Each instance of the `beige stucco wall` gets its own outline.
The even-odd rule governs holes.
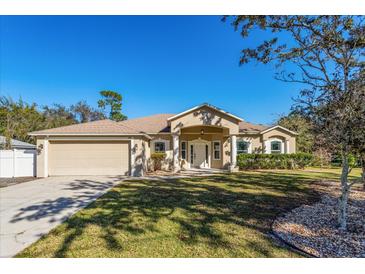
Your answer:
[[[157,141],[165,141],[166,156],[165,159],[162,164],[162,169],[165,170],[170,170],[172,167],[173,156],[172,145],[172,136],[169,134],[155,134],[151,135],[152,138],[153,139],[149,141],[149,155],[150,155],[155,152],[154,149],[154,142]],[[148,169],[152,169],[153,164],[151,159],[149,158],[148,157],[147,165]]]
[[[112,140],[120,140],[124,142],[128,142],[128,162],[131,158],[129,152],[131,148],[129,144],[129,139],[133,139],[135,147],[135,162],[134,164],[137,171],[143,170],[143,174],[147,168],[147,162],[150,157],[150,147],[149,140],[142,136],[136,135],[138,136],[130,136],[126,137],[120,136],[103,136],[99,137],[91,136],[78,137],[72,136],[53,136],[49,137],[48,154],[48,167],[50,163],[50,159],[52,151],[51,144],[52,146],[52,140],[68,140],[72,142],[77,142],[77,139],[90,140],[109,140],[108,137]],[[37,177],[42,177],[46,176],[44,160],[45,156],[45,149],[44,145],[45,141],[44,137],[39,136],[37,139],[37,148],[38,152],[37,157]],[[130,162],[127,169],[131,169],[131,164]],[[125,175],[124,174],[119,175]]]
[[[295,153],[296,151],[296,139],[295,135],[291,134],[286,131],[279,128],[277,128],[262,134],[262,139],[263,145],[266,140],[275,139],[275,138],[280,139],[284,142],[287,140],[289,141],[289,151],[286,153]]]
[[[211,142],[210,148],[211,164],[211,168],[228,168],[230,163],[231,147],[229,135],[234,135],[239,133],[239,122],[237,119],[208,107],[205,106],[199,109],[190,112],[171,121],[171,132],[174,133],[180,134],[180,140],[191,141],[195,139],[200,138]],[[214,160],[213,153],[213,141],[221,141],[221,158],[218,160]],[[189,162],[190,152],[188,148],[187,159]],[[204,129],[204,135],[200,135],[201,129]]]
[[[237,141],[241,140],[249,142],[251,145],[251,153],[262,153],[263,149],[262,151],[263,147],[261,137],[259,134],[241,134],[237,136]]]
[[[44,138],[37,138],[37,166],[37,177],[45,177],[44,168]]]
[[[186,161],[190,162],[190,153],[189,142],[195,140],[199,139],[205,140],[210,142],[210,146],[211,168],[217,168],[228,167],[230,160],[230,145],[228,133],[228,130],[220,128],[218,128],[211,130],[205,127],[205,131],[204,135],[200,135],[200,127],[192,130],[191,128],[187,131],[183,130],[179,137],[179,156],[181,159],[181,142],[184,141],[188,142],[187,151],[187,156]],[[164,140],[168,141],[168,144],[166,154],[166,158],[162,166],[163,169],[166,170],[171,169],[172,161],[173,157],[172,146],[172,136],[165,134],[155,134],[150,142],[150,153],[153,153],[153,145],[154,141],[159,141]],[[221,160],[214,160],[213,153],[213,141],[221,141]]]
[[[200,138],[201,139],[211,142],[211,148],[210,152],[211,160],[211,168],[228,168],[231,161],[231,146],[229,134],[229,129],[225,128],[220,128],[205,126],[191,126],[193,127],[183,128],[180,130],[179,141],[180,141],[179,148],[180,148],[179,157],[181,157],[181,142],[185,141],[189,142]],[[244,140],[251,143],[251,153],[263,153],[265,148],[264,141],[272,139],[281,139],[284,143],[287,139],[289,142],[289,153],[295,153],[295,135],[292,135],[281,129],[275,129],[262,135],[258,134],[237,134],[237,140]],[[168,144],[167,159],[169,164],[163,165],[164,169],[168,169],[171,168],[172,154],[172,139],[171,135],[165,134],[153,135],[154,140],[167,140],[169,145]],[[221,160],[214,160],[213,153],[213,141],[221,141]],[[187,150],[187,161],[190,162],[190,149],[188,145]],[[204,135],[201,134],[201,129],[204,129]]]
[[[239,122],[238,120],[221,112],[215,110],[205,106],[200,108],[175,119],[171,121],[171,133],[179,133],[182,128],[205,125],[206,126],[212,126],[228,128],[230,134],[237,134],[239,130],[238,124]]]
[[[222,167],[223,159],[223,155],[222,150],[223,152],[223,146],[225,138],[223,137],[222,133],[220,134],[206,134],[202,135],[192,134],[181,134],[180,137],[180,150],[181,148],[181,142],[184,141],[188,142],[187,153],[187,162],[190,162],[190,157],[191,157],[190,153],[189,142],[200,139],[211,142],[210,143],[210,151],[211,167],[214,168],[220,168]],[[221,143],[221,157],[219,160],[215,160],[213,156],[213,142],[215,141],[220,141]],[[181,158],[181,150],[180,153],[179,151]]]
[[[296,151],[296,139],[295,135],[288,133],[288,132],[281,129],[274,129],[272,130],[267,132],[261,135],[259,134],[240,134],[237,138],[237,140],[241,139],[250,142],[252,147],[252,153],[264,153],[265,151],[265,141],[276,139],[278,139],[282,141],[285,146],[286,139],[287,140],[289,141],[289,152],[285,151],[285,153],[295,153]]]
[[[131,165],[134,165],[132,171],[133,169],[134,174],[130,174],[133,176],[143,176],[147,170],[148,160],[150,157],[150,148],[149,143],[147,140],[140,138],[134,138],[133,141],[134,147],[132,152],[134,153],[134,163],[131,163]]]

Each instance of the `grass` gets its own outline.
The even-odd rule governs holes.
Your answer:
[[[314,202],[320,197],[310,186],[312,182],[324,179],[337,180],[339,175],[339,169],[321,169],[311,168],[311,170],[297,171],[284,170],[243,172],[232,174],[222,174],[200,178],[161,180],[142,180],[124,181],[94,202],[17,255],[17,257],[296,257],[300,255],[282,246],[270,237],[270,225],[276,216],[302,204]],[[354,170],[351,176],[360,176],[360,170]]]

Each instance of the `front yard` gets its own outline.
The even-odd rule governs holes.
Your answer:
[[[319,195],[312,186],[319,180],[334,180],[338,178],[339,169],[329,169],[323,170],[313,169],[302,171],[267,171],[243,172],[232,174],[218,174],[214,176],[163,180],[138,180],[124,181],[106,194],[59,226],[35,243],[17,255],[19,257],[296,257],[300,255],[279,244],[270,235],[272,223],[277,215],[288,211],[305,203],[313,203],[319,199]],[[354,170],[351,176],[359,176],[360,170]]]

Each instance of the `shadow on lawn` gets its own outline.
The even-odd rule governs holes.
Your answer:
[[[148,231],[157,231],[156,223],[164,217],[178,225],[180,231],[177,239],[187,244],[194,244],[199,241],[203,241],[214,247],[234,248],[224,238],[221,232],[214,227],[215,223],[234,224],[253,229],[265,234],[270,233],[270,225],[278,214],[285,212],[304,203],[314,202],[320,196],[315,192],[304,188],[303,184],[314,180],[303,175],[295,174],[276,174],[268,172],[259,172],[247,174],[218,175],[202,178],[186,178],[162,180],[141,180],[125,181],[88,206],[86,211],[81,211],[66,222],[66,236],[60,248],[54,253],[54,257],[65,257],[75,239],[83,233],[87,226],[96,225],[102,229],[103,237],[109,249],[119,251],[123,249],[115,235],[121,230],[137,236]],[[261,246],[259,250],[263,256],[270,256],[269,251]],[[173,214],[177,209],[185,214]],[[141,215],[143,220],[136,221]],[[258,244],[252,241],[252,245]]]

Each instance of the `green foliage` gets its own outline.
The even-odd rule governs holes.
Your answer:
[[[106,91],[101,91],[100,94],[103,98],[98,101],[98,104],[99,108],[104,109],[108,107],[110,108],[109,115],[109,119],[116,121],[120,121],[125,120],[128,118],[126,116],[122,114],[121,109],[122,111],[122,95],[118,93],[113,91],[105,90]]]
[[[296,169],[300,168],[301,169],[312,164],[313,159],[313,155],[309,153],[301,153],[289,154],[239,154],[237,158],[237,164],[240,169]]]
[[[340,173],[340,169],[316,169],[316,172],[303,170],[237,172],[187,178],[158,179],[125,180],[91,204],[78,212],[40,239],[20,252],[16,257],[78,257],[130,258],[139,257],[197,257],[201,258],[214,257],[241,257],[287,257],[292,258],[300,255],[287,247],[278,245],[268,235],[271,231],[272,222],[276,217],[304,204],[311,204],[318,201],[320,194],[313,190],[312,183],[319,180],[336,181]],[[30,216],[37,216],[44,213],[45,209],[53,210],[56,202],[63,203],[63,199],[29,211]],[[360,170],[353,170],[351,175],[354,179],[360,176]]]
[[[29,135],[28,137],[28,132],[38,130],[44,128],[45,121],[45,117],[38,111],[35,104],[29,104],[25,103],[21,98],[17,102],[7,97],[0,97],[0,135],[5,136],[6,140],[5,148],[8,149],[10,148],[10,139],[12,138],[17,139],[22,141],[34,143],[34,141]]]
[[[10,139],[16,139],[21,141],[33,143],[35,142],[34,138],[28,135],[29,132],[51,128],[65,126],[73,124],[105,119],[104,114],[99,110],[97,110],[88,105],[85,101],[81,101],[74,105],[68,108],[60,104],[54,104],[51,106],[44,106],[40,109],[35,103],[29,104],[20,99],[16,101],[9,97],[0,96],[0,135],[5,136],[6,140],[5,148],[11,148]]]
[[[277,124],[298,133],[296,137],[296,146],[298,152],[303,152],[312,153],[314,149],[314,137],[311,122],[306,118],[298,113],[293,112],[286,116],[283,116],[278,119]]]
[[[45,105],[42,109],[42,113],[45,119],[45,123],[43,127],[46,128],[53,128],[58,127],[65,126],[77,123],[77,121],[75,118],[74,114],[66,107],[60,104],[54,104],[50,107]]]
[[[348,164],[350,168],[359,167],[361,166],[360,159],[353,154],[349,154],[348,157]],[[331,160],[331,165],[337,167],[343,166],[342,165],[342,156],[338,153],[334,155],[333,156]]]
[[[153,161],[154,170],[161,170],[163,160],[165,159],[166,155],[166,153],[162,152],[156,152],[151,154],[151,158]]]
[[[331,155],[328,153],[321,153],[321,151],[314,151],[313,154],[313,159],[311,165],[311,166],[320,167],[329,167],[331,164]]]
[[[86,101],[80,101],[74,105],[71,105],[70,109],[76,119],[81,123],[89,122],[99,120],[105,119],[106,118],[103,112],[99,110],[97,110],[93,108],[86,103]]]

